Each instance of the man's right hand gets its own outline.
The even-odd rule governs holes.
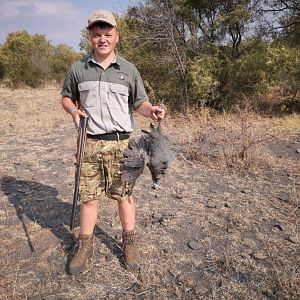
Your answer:
[[[77,110],[72,113],[71,113],[73,120],[73,121],[76,125],[78,129],[80,125],[80,119],[82,116],[86,116],[85,115],[81,110],[77,109]]]
[[[85,116],[84,112],[82,110],[78,109],[74,102],[71,99],[71,98],[64,96],[61,101],[62,101],[62,105],[65,111],[69,113],[72,117],[75,124],[78,129],[80,125],[80,118],[83,116]]]

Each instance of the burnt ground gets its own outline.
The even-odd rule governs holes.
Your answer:
[[[0,258],[0,299],[256,299],[300,299],[300,236],[299,232],[300,198],[300,118],[296,115],[272,118],[262,117],[247,113],[218,116],[212,116],[206,112],[191,115],[187,118],[182,116],[168,117],[164,124],[165,131],[171,139],[178,157],[161,183],[162,189],[153,191],[150,187],[150,175],[147,169],[139,180],[135,189],[135,196],[137,203],[137,229],[142,259],[140,274],[134,274],[124,269],[120,244],[121,230],[115,201],[106,199],[99,203],[99,217],[95,233],[95,250],[87,271],[77,276],[68,275],[65,270],[72,252],[73,236],[69,228],[74,179],[74,163],[75,142],[77,133],[69,117],[60,109],[58,87],[49,87],[39,90],[30,89],[13,91],[0,87],[0,108],[2,123],[0,139],[0,229],[1,235]],[[148,122],[138,118],[138,128],[147,128]]]

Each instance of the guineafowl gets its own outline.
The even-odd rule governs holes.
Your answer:
[[[124,153],[124,163],[121,170],[122,172],[122,181],[132,182],[136,180],[143,172],[145,165],[147,165],[150,171],[152,179],[152,188],[159,188],[159,180],[165,173],[167,169],[175,158],[175,155],[170,146],[170,141],[168,137],[162,133],[161,120],[156,128],[153,124],[150,124],[150,132],[143,131],[144,133],[138,140],[132,139]]]

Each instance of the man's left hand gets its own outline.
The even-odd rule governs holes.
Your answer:
[[[152,106],[151,113],[151,117],[154,121],[158,121],[164,118],[166,113],[165,108],[164,108],[160,106]]]

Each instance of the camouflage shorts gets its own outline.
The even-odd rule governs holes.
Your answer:
[[[80,180],[80,185],[79,189],[80,193],[80,200],[84,202],[94,200],[99,200],[105,196],[113,199],[120,200],[126,199],[128,195],[132,194],[134,183],[123,183],[121,180],[121,175],[120,168],[122,164],[124,150],[127,148],[129,140],[110,141],[87,139],[86,142]]]

